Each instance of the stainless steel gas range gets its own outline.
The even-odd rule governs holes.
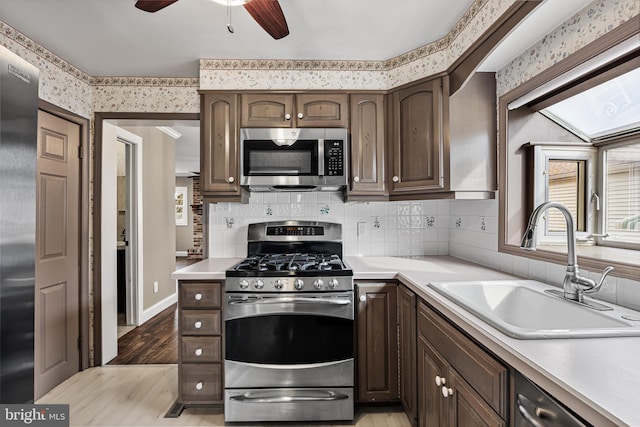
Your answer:
[[[225,421],[299,421],[352,420],[354,411],[354,346],[353,339],[354,299],[352,271],[342,260],[341,225],[323,222],[295,221],[281,221],[250,224],[248,231],[248,257],[226,272],[225,333]]]

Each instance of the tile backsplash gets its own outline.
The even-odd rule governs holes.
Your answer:
[[[344,255],[381,256],[437,255],[445,255],[449,253],[449,201],[379,202],[354,202],[344,203],[340,193],[305,192],[301,193],[251,193],[249,204],[223,203],[209,205],[209,254],[213,257],[246,257],[247,227],[249,223],[292,219],[325,221],[343,224]]]
[[[345,256],[400,256],[423,255],[450,255],[519,276],[561,286],[565,268],[564,266],[498,252],[498,200],[457,201],[357,202],[344,203],[340,193],[251,193],[250,204],[223,203],[209,204],[209,257],[246,257],[247,227],[248,223],[293,219],[328,221],[342,224]],[[640,281],[625,279],[609,276],[602,288],[594,297],[640,311]],[[594,279],[599,278],[600,272],[592,272],[582,265],[584,273]]]

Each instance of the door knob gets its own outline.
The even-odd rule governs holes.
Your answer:
[[[195,297],[194,297],[196,301],[201,301],[202,299],[202,294],[200,293],[195,294]]]
[[[235,178],[233,177],[229,177],[228,180],[229,183],[233,183],[235,180]]]
[[[354,176],[353,181],[357,183],[359,182],[359,178],[358,176]]]
[[[201,321],[197,321],[194,323],[194,327],[197,329],[200,329],[202,327],[202,323]]]
[[[446,379],[444,377],[436,376],[435,378],[435,382],[437,386],[441,386],[445,384],[446,383]]]
[[[288,113],[284,115],[285,119],[286,120],[291,120],[291,114]]]
[[[197,348],[195,351],[195,355],[197,356],[201,356],[203,353],[203,352],[202,348]]]
[[[298,119],[302,119],[304,118],[304,114],[300,112],[300,113],[297,114]]]
[[[394,176],[393,175],[392,180],[394,183],[398,183],[399,182],[399,178],[398,176]]]
[[[448,397],[454,394],[452,388],[448,388],[445,386],[443,386],[441,390],[443,397],[447,398]]]
[[[199,381],[201,382],[196,383],[195,387],[197,391],[198,390],[202,390],[203,386],[203,382]]]

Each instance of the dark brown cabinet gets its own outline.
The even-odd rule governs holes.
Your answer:
[[[359,402],[389,402],[398,400],[398,361],[397,338],[397,283],[375,283],[357,282],[357,289],[358,306],[357,313],[357,397]]]
[[[392,139],[389,150],[390,176],[390,196],[445,190],[444,170],[448,167],[448,162],[444,134],[444,111],[445,107],[443,85],[444,78],[436,78],[392,93],[392,113],[390,117]]]
[[[508,410],[507,385],[508,369],[498,361],[443,319],[423,302],[418,302],[418,309],[418,416],[418,427],[441,426],[477,426],[498,427],[507,426]]]
[[[222,321],[221,302],[223,285],[219,282],[193,281],[179,281],[178,314],[179,327],[178,334],[179,345],[178,370],[178,406],[217,405],[223,405],[223,372]]]
[[[402,285],[398,286],[398,311],[399,367],[400,371],[399,380],[399,396],[402,404],[412,426],[417,426],[417,383],[416,378],[417,364],[416,360],[417,352],[416,307],[416,296],[413,292]]]
[[[385,199],[388,195],[385,179],[385,105],[385,96],[381,94],[352,94],[350,98],[351,120],[350,131],[351,135],[350,170],[350,178],[348,195],[350,200],[367,199]]]
[[[247,193],[240,187],[239,164],[238,116],[238,103],[239,95],[231,93],[204,93],[201,97],[201,148],[200,155],[201,169],[200,174],[201,186],[204,202],[211,202],[226,201],[233,202],[246,201]]]
[[[318,93],[298,94],[282,94],[278,93],[264,94],[248,93],[242,95],[241,127],[348,127],[348,94],[322,94]]]

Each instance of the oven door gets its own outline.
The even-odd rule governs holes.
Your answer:
[[[352,387],[354,382],[353,335],[354,303],[352,291],[339,293],[315,294],[288,293],[278,294],[227,294],[225,309],[225,388],[280,387]]]

